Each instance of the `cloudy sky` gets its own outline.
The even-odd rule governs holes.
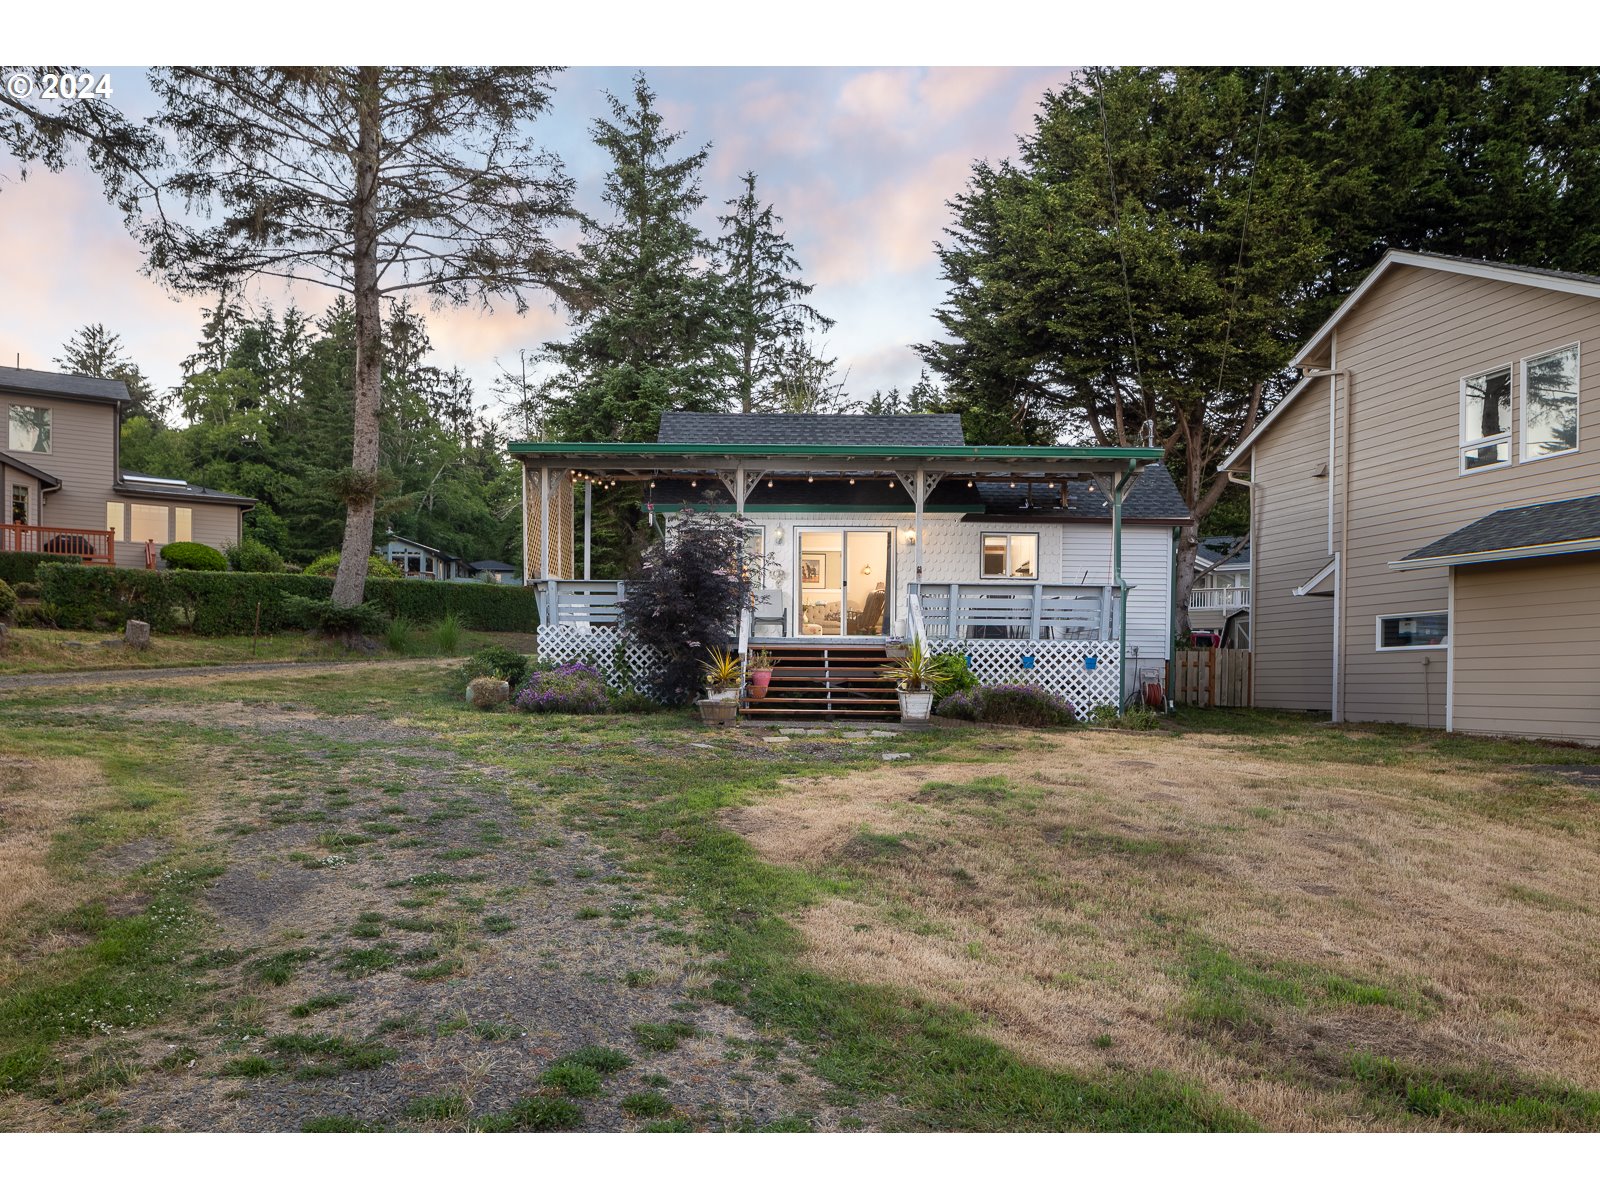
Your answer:
[[[931,314],[942,293],[932,246],[945,222],[945,201],[963,186],[974,159],[1008,156],[1029,126],[1043,92],[1066,78],[1067,68],[669,68],[645,68],[663,113],[689,144],[712,146],[702,186],[709,199],[702,218],[709,226],[746,169],[758,173],[761,189],[783,217],[820,310],[838,320],[825,345],[849,371],[848,391],[854,396],[914,381],[920,364],[908,345],[937,332]],[[203,299],[176,299],[141,273],[139,252],[92,176],[83,168],[17,182],[16,165],[0,154],[0,257],[8,283],[0,292],[0,363],[45,369],[75,328],[97,320],[122,335],[137,362],[159,386],[178,382],[178,361],[194,348]],[[475,379],[486,402],[495,364],[562,332],[562,318],[537,302],[527,314],[446,310],[429,316],[439,365],[459,365]],[[553,110],[536,129],[578,182],[580,207],[595,212],[606,160],[587,138],[592,120],[605,111],[605,90],[627,95],[634,68],[585,67],[560,76]],[[150,104],[139,69],[112,68],[118,101],[130,112],[143,113]],[[256,297],[281,308],[288,295],[274,283],[255,290]],[[310,288],[298,294],[303,307],[321,307],[332,295]]]

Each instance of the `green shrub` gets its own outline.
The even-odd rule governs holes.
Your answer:
[[[155,632],[170,633],[187,627],[204,637],[252,633],[259,604],[261,633],[303,627],[283,609],[286,596],[329,599],[334,581],[315,575],[118,569],[51,561],[38,567],[40,591],[52,624],[71,629],[92,629],[107,614],[113,627],[131,618],[149,622]],[[481,630],[529,632],[537,626],[537,604],[533,589],[517,587],[487,588],[480,584],[413,580],[369,580],[364,599],[378,606],[386,617],[403,616],[417,624],[430,624],[451,612]]]
[[[282,556],[259,541],[246,537],[242,541],[226,543],[223,551],[232,570],[242,572],[267,573],[278,573],[283,571],[284,563]]]
[[[370,601],[354,606],[342,606],[329,599],[315,599],[302,596],[289,596],[284,602],[286,612],[293,624],[325,637],[336,637],[349,642],[362,635],[376,634],[384,631],[387,621],[381,609]]]
[[[207,571],[226,571],[229,563],[222,553],[212,547],[192,542],[173,542],[166,545],[159,552],[159,557],[173,569]]]
[[[526,679],[530,669],[529,657],[507,647],[492,645],[479,650],[473,654],[457,672],[462,687],[475,678],[490,677],[506,681],[514,694]]]
[[[971,669],[964,654],[953,652],[933,656],[932,662],[945,676],[934,685],[935,699],[941,700],[955,692],[968,690],[980,686],[981,681]]]
[[[336,575],[341,555],[336,549],[320,555],[304,568],[303,574],[318,576],[329,577]],[[403,579],[403,572],[392,564],[373,554],[368,560],[368,579]]]
[[[17,608],[18,597],[15,591],[4,580],[0,580],[0,621],[9,622],[13,619]]]
[[[457,614],[453,612],[446,612],[438,621],[433,630],[433,636],[438,649],[444,654],[454,654],[458,649],[465,626]]]
[[[385,638],[389,651],[398,654],[404,654],[410,649],[414,632],[414,625],[408,618],[402,617],[389,618],[385,632]]]
[[[954,693],[940,701],[936,710],[939,716],[989,723],[1036,727],[1060,726],[1074,722],[1075,714],[1071,704],[1061,697],[1037,685],[1016,682],[977,687]]]
[[[38,567],[45,564],[58,563],[80,564],[81,560],[65,556],[35,553],[14,552],[0,554],[0,581],[15,585],[21,583],[31,583],[36,581]]]

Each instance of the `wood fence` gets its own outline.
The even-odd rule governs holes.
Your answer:
[[[1175,656],[1173,698],[1176,704],[1203,707],[1250,707],[1253,703],[1253,676],[1250,650],[1222,649],[1211,648],[1178,651]]]

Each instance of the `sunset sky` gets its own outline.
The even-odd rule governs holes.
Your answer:
[[[703,183],[708,228],[746,169],[758,173],[761,189],[783,217],[819,309],[839,322],[826,337],[826,350],[850,370],[847,391],[854,397],[915,380],[920,362],[908,346],[937,332],[931,313],[942,294],[932,247],[946,221],[945,201],[964,186],[973,159],[1009,156],[1046,90],[1067,78],[1068,68],[669,68],[645,68],[662,110],[688,146],[712,145]],[[122,336],[136,362],[162,388],[179,382],[178,362],[194,347],[204,299],[176,299],[141,273],[138,250],[87,169],[54,176],[36,172],[19,184],[14,163],[0,154],[0,253],[10,284],[0,292],[0,363],[46,369],[75,328],[98,320]],[[461,365],[476,381],[484,403],[496,364],[561,333],[564,319],[536,300],[529,313],[444,311],[429,316],[438,365]],[[560,75],[553,110],[535,129],[579,183],[579,207],[596,212],[605,158],[589,141],[589,124],[605,110],[604,90],[627,94],[635,68],[583,68]],[[112,68],[118,102],[135,114],[149,110],[141,69]],[[255,296],[281,309],[288,295],[275,282],[255,289]],[[333,295],[323,289],[302,289],[301,306],[320,309]]]

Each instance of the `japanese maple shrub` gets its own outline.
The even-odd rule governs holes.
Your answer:
[[[640,569],[627,580],[621,614],[624,633],[629,639],[658,651],[658,665],[647,680],[649,690],[662,701],[678,704],[689,702],[699,694],[705,662],[712,647],[725,647],[736,638],[740,611],[754,607],[754,581],[760,567],[747,556],[744,534],[736,517],[685,509],[672,521],[665,536],[651,544],[644,553]]]

